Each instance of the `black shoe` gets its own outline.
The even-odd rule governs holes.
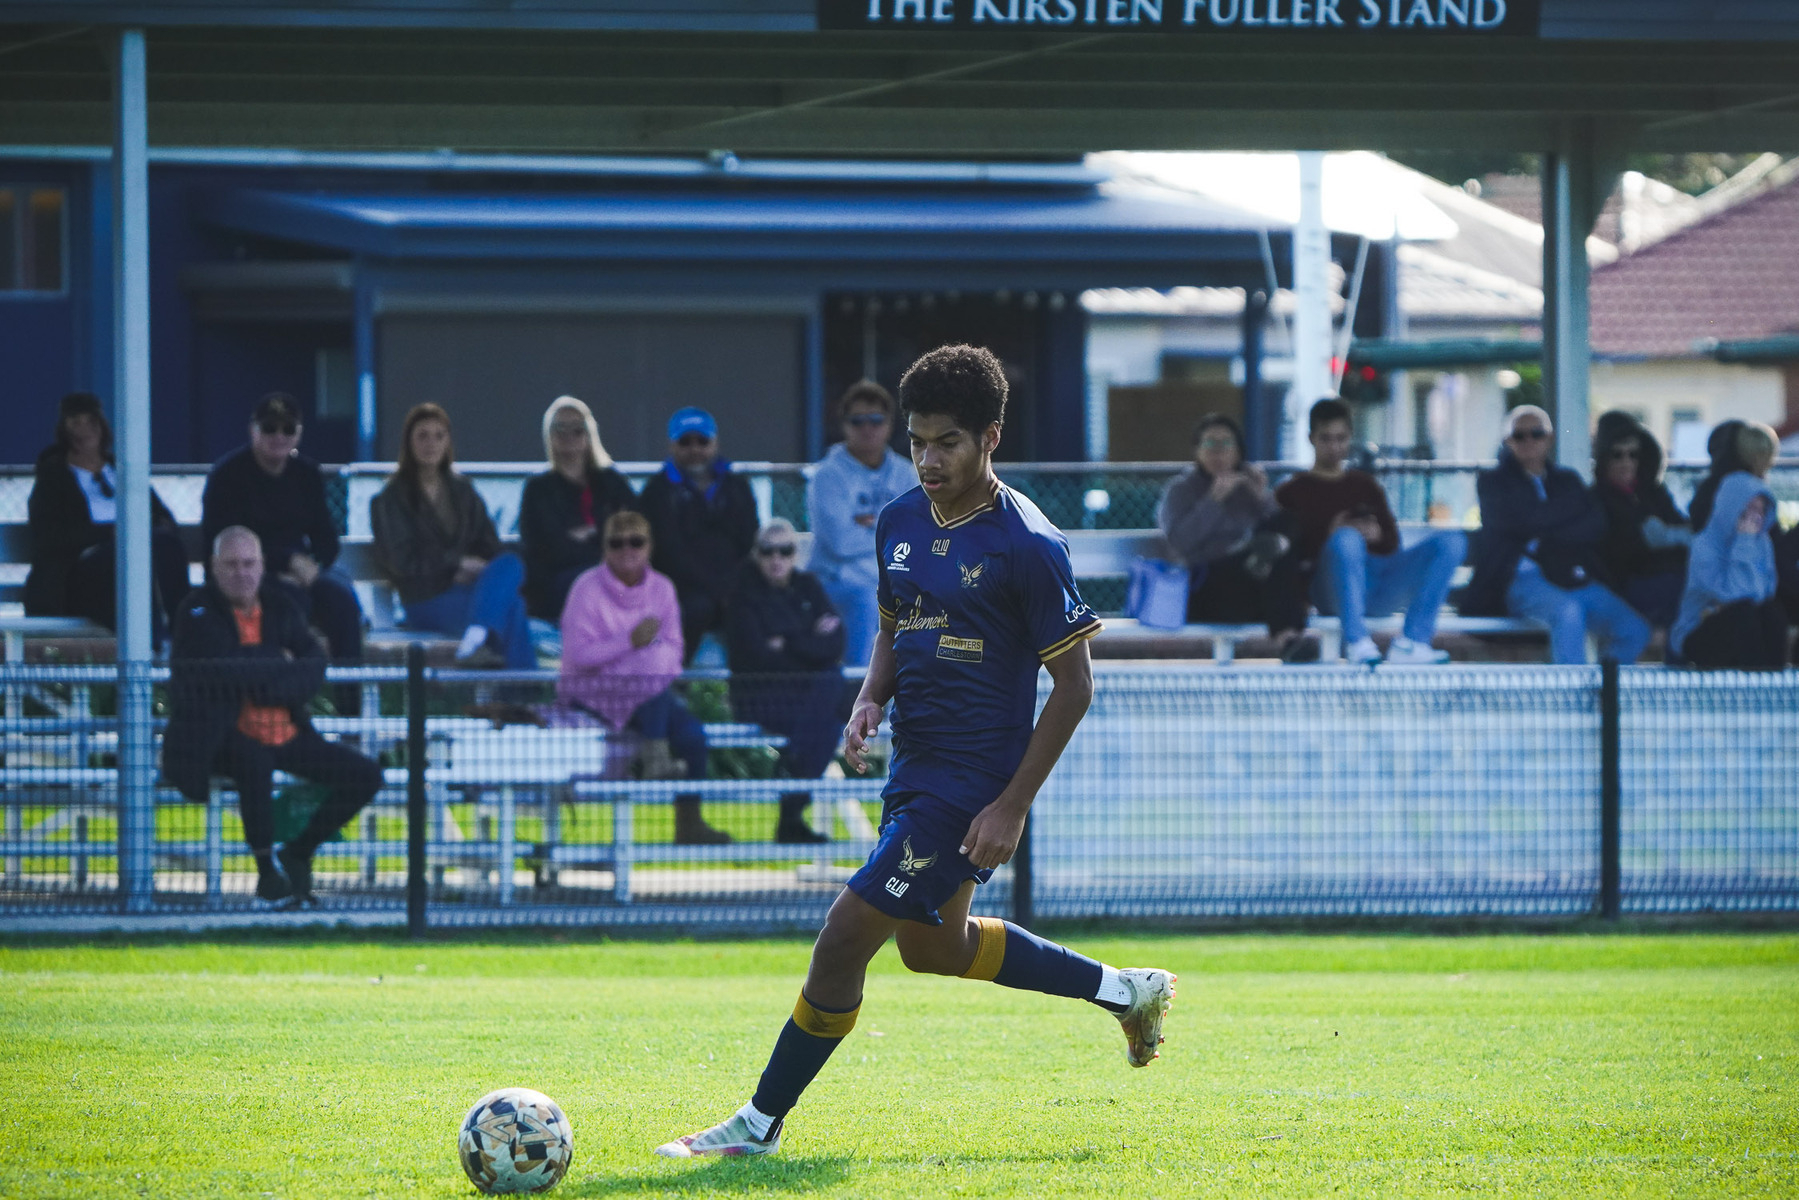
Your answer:
[[[300,902],[316,902],[312,890],[312,854],[291,845],[284,845],[276,851],[275,859],[290,881],[292,893]]]
[[[1282,651],[1280,657],[1283,662],[1289,664],[1304,664],[1317,662],[1321,656],[1320,644],[1316,637],[1308,634],[1301,634],[1290,641]]]
[[[258,899],[273,903],[290,899],[295,893],[288,877],[274,858],[257,858],[258,877],[254,892]]]
[[[812,844],[829,842],[831,838],[827,835],[814,829],[803,821],[783,821],[778,824],[775,836],[776,843],[789,844]]]

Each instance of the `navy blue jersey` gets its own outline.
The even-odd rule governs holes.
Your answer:
[[[884,627],[893,631],[897,671],[893,712],[894,758],[885,794],[892,801],[923,793],[975,813],[990,803],[1009,782],[1026,749],[1034,724],[1039,666],[1100,631],[1101,624],[1077,592],[1064,535],[1027,498],[997,483],[987,505],[945,524],[922,488],[914,488],[885,506],[875,526],[879,571],[878,598]]]

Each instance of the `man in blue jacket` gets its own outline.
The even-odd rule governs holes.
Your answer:
[[[1466,615],[1510,615],[1538,619],[1549,626],[1552,662],[1585,663],[1588,632],[1600,641],[1600,657],[1630,663],[1639,659],[1651,633],[1648,623],[1607,586],[1598,545],[1606,530],[1605,516],[1577,471],[1552,464],[1553,427],[1546,411],[1526,404],[1507,414],[1506,434],[1497,465],[1478,474],[1477,491],[1482,524],[1472,576],[1460,609]]]

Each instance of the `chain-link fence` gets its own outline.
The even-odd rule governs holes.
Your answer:
[[[136,779],[123,770],[117,677],[109,668],[0,667],[8,714],[0,750],[0,924],[77,927],[95,914],[187,924],[335,919],[441,926],[562,923],[714,929],[813,925],[874,844],[888,746],[878,739],[868,775],[846,774],[835,743],[854,682],[835,674],[753,678],[694,672],[675,681],[561,681],[551,672],[428,671],[418,653],[407,668],[338,670],[301,705],[296,696],[317,678],[279,681],[285,662],[188,664],[152,672],[152,715],[131,742],[156,748],[158,764]],[[1574,667],[1225,671],[1201,666],[1100,664],[1093,706],[1036,805],[1026,849],[978,893],[978,910],[1038,919],[1407,914],[1569,915],[1591,911],[1796,910],[1799,892],[1799,672],[1750,674]],[[311,904],[290,893],[300,883],[309,857]],[[334,715],[352,693],[360,716]]]

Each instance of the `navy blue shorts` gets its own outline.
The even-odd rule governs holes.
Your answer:
[[[992,876],[992,868],[977,868],[959,851],[973,816],[932,797],[914,794],[898,805],[889,803],[883,819],[879,842],[865,864],[848,880],[847,887],[878,910],[894,918],[935,926],[943,923],[937,909],[951,898],[967,879],[983,884]]]

